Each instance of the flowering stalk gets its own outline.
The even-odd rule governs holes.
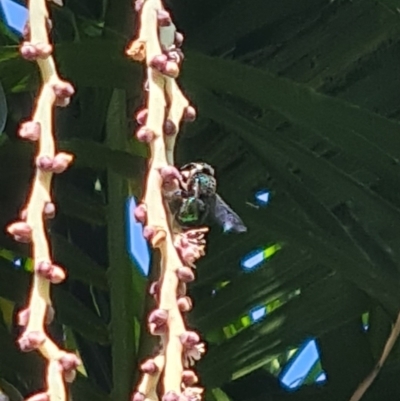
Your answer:
[[[186,295],[186,283],[194,280],[193,268],[195,260],[204,255],[205,235],[207,228],[195,229],[184,232],[175,225],[167,204],[164,201],[163,194],[177,188],[181,180],[180,172],[174,167],[174,148],[181,121],[193,121],[196,116],[195,111],[181,91],[176,81],[183,57],[180,47],[183,41],[183,35],[177,32],[169,14],[160,0],[137,0],[135,4],[136,11],[140,13],[140,27],[138,36],[129,46],[126,52],[130,58],[145,63],[147,70],[147,106],[136,114],[136,119],[141,126],[136,134],[137,138],[149,144],[151,152],[148,168],[146,187],[142,203],[135,209],[135,217],[144,224],[144,235],[153,248],[159,248],[161,254],[160,279],[150,287],[150,291],[157,301],[158,307],[149,315],[148,322],[150,333],[160,337],[160,348],[154,357],[147,360],[141,365],[142,377],[133,396],[133,401],[158,400],[160,395],[164,401],[177,401],[178,399],[199,400],[203,391],[201,387],[192,387],[198,381],[195,373],[190,368],[195,360],[199,360],[205,349],[197,333],[187,330],[181,313],[191,310],[191,300]],[[158,383],[163,373],[162,394],[157,393]]]
[[[31,243],[34,263],[34,271],[28,307],[19,313],[19,324],[25,328],[18,340],[19,348],[25,352],[39,350],[47,360],[46,389],[30,397],[29,401],[67,401],[65,383],[74,380],[76,369],[80,362],[77,356],[60,349],[47,334],[45,327],[53,319],[54,311],[51,306],[50,291],[50,283],[57,284],[65,279],[66,273],[63,268],[53,263],[46,233],[45,220],[54,217],[55,211],[50,192],[52,175],[60,173],[67,169],[73,158],[71,154],[55,151],[53,131],[53,106],[66,107],[75,91],[71,84],[59,78],[52,55],[53,48],[49,40],[49,33],[51,26],[45,0],[29,0],[29,21],[24,30],[24,41],[20,47],[20,53],[25,59],[37,62],[41,74],[42,84],[31,120],[22,123],[19,130],[19,137],[39,143],[36,158],[36,173],[33,181],[29,198],[20,216],[20,220],[9,225],[7,229],[16,241]]]

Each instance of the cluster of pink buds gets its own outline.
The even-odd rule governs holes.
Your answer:
[[[62,370],[63,374],[65,380],[70,383],[73,382],[76,376],[76,370],[81,363],[80,359],[74,354],[73,353],[69,353],[65,352],[58,360],[58,363],[61,370]]]
[[[26,121],[21,124],[21,125],[19,129],[18,134],[21,138],[30,140],[31,141],[35,141],[39,140],[41,132],[41,126],[39,122],[33,121]]]
[[[52,88],[56,97],[55,101],[55,105],[61,107],[65,107],[69,105],[71,97],[74,95],[75,91],[74,87],[68,82],[60,80],[59,79],[56,83],[52,84]]]
[[[35,265],[35,272],[37,275],[42,277],[48,280],[52,283],[54,284],[58,284],[65,280],[66,275],[64,269],[63,269],[59,266],[55,265],[48,261],[41,261]]]
[[[49,172],[59,174],[65,171],[73,160],[73,156],[71,154],[63,152],[59,152],[61,153],[56,154],[54,158],[47,156],[39,156],[36,160],[36,164],[39,169],[45,172]]]
[[[150,314],[148,319],[149,327],[151,334],[156,335],[160,335],[164,334],[167,330],[168,313],[166,310],[160,309],[154,309]]]
[[[173,78],[177,78],[179,74],[180,71],[178,63],[174,60],[169,58],[167,54],[159,54],[161,55],[154,56],[152,60],[150,62],[150,66],[166,76]]]
[[[46,339],[45,334],[41,331],[32,331],[28,332],[24,332],[20,337],[18,340],[18,344],[22,352],[29,352],[37,349],[44,343]]]
[[[7,231],[13,236],[16,241],[24,243],[28,243],[32,241],[32,229],[29,225],[29,224],[23,221],[18,221],[11,224],[7,227]]]
[[[38,43],[34,44],[34,43],[28,41],[24,41],[20,47],[20,53],[23,58],[30,61],[34,61],[40,59],[45,59],[51,55],[53,48],[51,44],[45,43]]]
[[[204,233],[198,230],[191,230],[187,232],[180,234],[176,239],[174,244],[179,254],[182,261],[187,265],[194,268],[195,266],[194,262],[198,259],[205,254],[205,240],[203,239]]]

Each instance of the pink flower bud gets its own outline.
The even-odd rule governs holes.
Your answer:
[[[42,261],[38,263],[37,263],[35,267],[35,270],[36,274],[50,281],[54,284],[58,284],[65,280],[66,275],[64,270],[60,267],[56,265],[51,264],[51,262],[47,261]]]
[[[154,68],[163,73],[164,70],[166,66],[168,59],[167,55],[163,54],[159,54],[161,55],[154,56],[152,60],[150,62],[150,67],[153,68]]]
[[[53,160],[52,171],[53,173],[58,174],[59,174],[65,171],[71,163],[73,159],[73,155],[63,152],[59,152],[61,153],[56,154]]]
[[[194,372],[195,371],[189,370],[184,370],[182,373],[182,381],[184,384],[184,385],[189,387],[194,385],[194,384],[198,382],[198,378]]]
[[[158,281],[154,281],[156,282],[152,282],[149,289],[149,294],[154,296],[158,294],[160,289],[160,285]]]
[[[154,237],[156,234],[156,229],[153,227],[149,226],[145,226],[143,230],[143,236],[146,240],[150,242]]]
[[[150,314],[148,320],[149,323],[153,323],[157,325],[161,325],[167,323],[168,317],[168,313],[166,310],[160,309],[154,309]]]
[[[178,297],[182,297],[186,295],[187,291],[187,287],[185,283],[181,281],[181,282],[178,283],[177,293]]]
[[[30,226],[25,222],[21,221],[17,222],[15,222],[11,224],[7,227],[7,231],[12,235],[13,235],[15,240],[26,243],[30,242],[32,239],[32,230]]]
[[[181,258],[184,263],[192,266],[193,264],[196,260],[196,253],[192,246],[190,246],[179,250],[179,251]]]
[[[23,28],[22,34],[24,41],[29,41],[30,33],[30,28],[29,19],[25,24]]]
[[[27,325],[29,321],[30,313],[29,307],[18,312],[17,323],[19,326],[23,326],[23,327],[27,326]]]
[[[141,142],[150,143],[154,138],[154,132],[150,129],[147,127],[143,126],[136,132],[136,135],[137,139]]]
[[[194,281],[195,277],[193,271],[188,267],[184,267],[186,266],[182,267],[179,267],[176,272],[179,279],[184,282],[186,283]]]
[[[58,96],[55,100],[55,105],[59,107],[65,108],[66,107],[70,104],[70,100],[72,100],[68,97],[62,98],[58,98]]]
[[[35,141],[39,140],[41,132],[41,126],[39,122],[33,121],[27,121],[22,123],[19,129],[18,134],[21,138],[31,140],[31,141]]]
[[[75,370],[81,363],[80,359],[74,354],[72,353],[66,353],[59,359],[59,363],[63,371],[68,371]]]
[[[184,38],[183,34],[179,32],[175,32],[175,40],[174,42],[175,46],[180,47],[182,46],[184,39]]]
[[[177,180],[181,180],[181,175],[179,171],[176,167],[169,165],[161,168],[160,169],[160,174],[164,182],[165,181],[170,181],[175,179]]]
[[[69,371],[65,371],[63,374],[64,379],[67,383],[71,383],[75,380],[77,373],[76,375],[76,370],[73,370]]]
[[[192,308],[192,302],[190,298],[186,296],[184,297],[178,298],[177,303],[178,307],[181,312],[189,312]]]
[[[58,284],[65,280],[66,276],[65,270],[56,265],[52,265],[53,268],[51,274],[50,280],[52,284]]]
[[[74,87],[68,82],[59,80],[58,82],[52,85],[53,90],[56,97],[55,104],[60,107],[65,107],[69,104],[71,96],[75,93]]]
[[[22,221],[26,221],[28,212],[27,209],[22,209],[19,215],[19,216]]]
[[[148,114],[148,109],[146,108],[139,110],[136,115],[136,120],[139,125],[144,125],[146,122]]]
[[[135,5],[134,3],[135,9],[136,12],[140,12],[143,6],[145,0],[135,0]]]
[[[135,392],[132,397],[131,401],[145,401],[146,398],[145,395],[139,392]]]
[[[167,56],[169,61],[173,61],[180,65],[184,58],[184,54],[181,49],[177,48],[173,48],[173,49],[167,51]]]
[[[187,106],[184,111],[183,115],[183,119],[188,122],[192,122],[195,121],[196,117],[196,110],[191,106]]]
[[[45,59],[50,56],[53,50],[53,48],[51,44],[45,43],[37,43],[36,46],[35,44],[38,55],[38,57],[41,59]]]
[[[177,78],[179,75],[180,70],[178,64],[174,61],[167,61],[164,68],[161,72],[165,75],[172,78]]]
[[[168,119],[164,120],[163,129],[164,134],[168,136],[172,136],[176,134],[177,132],[177,128],[175,124],[172,120]]]
[[[37,59],[38,57],[38,52],[35,46],[31,43],[27,41],[25,42],[23,42],[19,49],[21,56],[25,59],[29,61],[33,61]]]
[[[54,203],[50,202],[46,202],[43,209],[43,214],[46,219],[51,219],[55,217],[56,210],[55,207]]]
[[[156,309],[150,313],[148,320],[149,326],[149,327],[151,334],[156,335],[160,335],[165,333],[167,329],[168,312],[165,310],[160,309]]]
[[[181,175],[178,169],[173,166],[168,165],[168,166],[163,167],[159,170],[163,181],[163,189],[167,191],[173,191],[178,189],[180,180],[181,180]]]
[[[18,340],[19,348],[20,346],[21,351],[25,352],[29,352],[33,350],[38,349],[44,342],[46,338],[44,333],[39,331],[32,331],[30,332],[24,332],[20,337]]]
[[[161,27],[165,27],[171,25],[172,22],[170,14],[165,10],[157,10],[157,18],[158,26]]]
[[[142,203],[142,204],[137,205],[134,211],[135,220],[143,224],[145,224],[147,217],[147,210],[146,205]]]
[[[176,392],[172,391],[168,391],[167,393],[163,395],[162,400],[163,401],[179,401],[180,397],[179,396]]]
[[[36,394],[35,394],[26,399],[25,401],[50,401],[50,396],[45,392],[41,392]]]
[[[53,158],[52,158],[48,156],[41,156],[36,159],[36,164],[38,168],[45,172],[51,172],[53,168]]]
[[[180,340],[182,344],[185,348],[190,349],[192,348],[200,342],[200,338],[198,334],[196,332],[192,331],[187,331],[180,335]]]
[[[142,372],[147,374],[152,375],[158,372],[158,368],[154,361],[155,360],[149,359],[142,363],[140,367],[140,368]]]
[[[41,261],[35,265],[35,272],[40,276],[46,279],[50,280],[52,271],[52,265],[50,261]]]

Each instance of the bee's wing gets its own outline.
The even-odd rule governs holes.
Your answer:
[[[247,227],[244,224],[241,219],[225,202],[218,194],[215,195],[214,210],[214,216],[217,222],[222,226],[223,226],[224,232],[235,232],[239,233],[247,231]]]

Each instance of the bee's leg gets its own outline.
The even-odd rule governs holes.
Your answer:
[[[199,199],[200,191],[200,184],[197,178],[196,180],[195,178],[193,186],[194,195],[196,199]]]

